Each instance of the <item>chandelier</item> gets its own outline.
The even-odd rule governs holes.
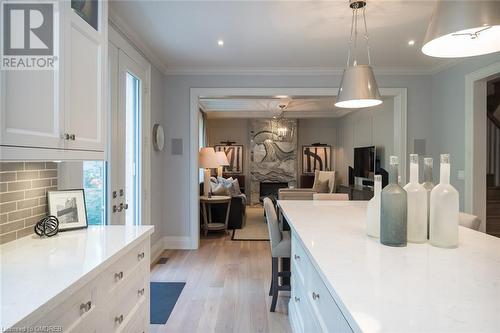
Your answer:
[[[271,120],[271,126],[272,140],[276,142],[292,142],[295,128],[294,126],[294,122],[290,120],[285,117],[285,112],[286,104],[280,104],[279,107],[281,111],[279,115]]]

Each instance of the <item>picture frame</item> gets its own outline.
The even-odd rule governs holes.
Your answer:
[[[243,170],[244,146],[242,145],[215,145],[214,148],[215,152],[221,151],[225,152],[227,157],[230,164],[229,166],[223,166],[223,173],[230,174],[242,174]]]
[[[88,224],[84,189],[69,189],[67,190],[56,190],[47,192],[47,197],[49,210],[49,214],[58,218],[59,222],[59,231],[63,231],[88,228]]]
[[[332,170],[332,147],[329,145],[309,145],[305,146],[302,146],[302,174],[314,174],[315,170],[324,171],[328,171]]]

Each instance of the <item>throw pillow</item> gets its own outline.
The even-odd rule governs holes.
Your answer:
[[[220,184],[216,184],[213,188],[212,186],[212,194],[215,195],[228,195],[228,192],[227,187],[222,184],[218,183]]]
[[[328,193],[329,191],[328,180],[324,181],[322,181],[318,179],[316,179],[314,184],[313,187],[313,191],[317,193]]]

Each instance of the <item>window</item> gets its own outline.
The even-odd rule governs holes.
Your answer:
[[[88,225],[102,225],[106,224],[106,196],[105,161],[83,161],[83,186],[85,193],[85,200],[87,212]]]

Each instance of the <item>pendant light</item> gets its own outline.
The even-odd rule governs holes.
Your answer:
[[[288,120],[285,116],[285,110],[287,106],[286,104],[280,104],[279,107],[281,110],[280,114],[276,118],[271,120],[271,130],[273,141],[278,142],[292,142],[294,134],[294,126],[292,121]]]
[[[500,1],[440,1],[436,4],[424,41],[422,52],[429,56],[445,58],[467,57],[487,54],[500,51]]]
[[[337,96],[336,107],[347,108],[358,108],[369,107],[381,104],[382,101],[371,65],[370,50],[368,42],[368,33],[365,14],[366,5],[366,1],[358,1],[350,0],[349,5],[352,10],[351,32],[350,36],[347,63],[347,68],[344,70],[339,90]],[[357,44],[357,36],[358,10],[362,10],[362,15],[365,32],[366,50],[368,58],[368,65],[359,65],[356,58]],[[354,52],[354,60],[351,66],[351,53]]]

